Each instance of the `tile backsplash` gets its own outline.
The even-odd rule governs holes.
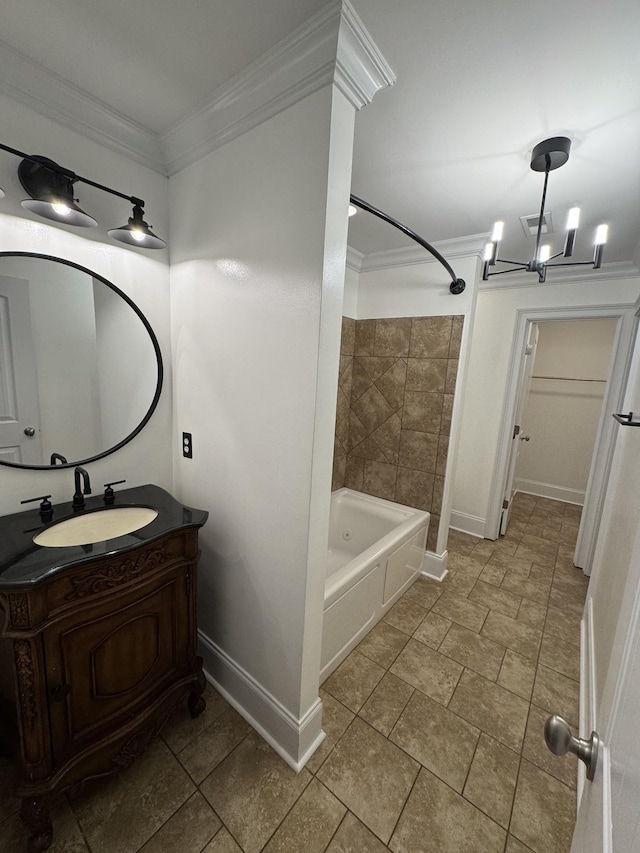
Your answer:
[[[463,315],[362,320],[343,317],[334,453],[333,490],[343,486],[432,512],[428,548],[433,551],[438,528],[463,320]]]

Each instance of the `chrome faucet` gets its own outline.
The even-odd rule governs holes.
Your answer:
[[[74,471],[75,495],[74,493],[72,505],[74,509],[81,509],[85,507],[84,495],[91,494],[91,490],[89,474],[83,467],[77,466]],[[82,478],[82,490],[81,487],[81,476]]]

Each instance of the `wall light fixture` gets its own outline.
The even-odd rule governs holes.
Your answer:
[[[38,155],[30,155],[0,143],[0,149],[21,158],[18,170],[18,176],[21,184],[30,197],[20,203],[25,209],[51,220],[80,227],[94,227],[98,225],[97,221],[79,207],[78,200],[74,198],[74,184],[83,183],[128,201],[133,205],[133,214],[125,226],[108,230],[108,234],[114,239],[127,244],[143,248],[158,249],[165,248],[167,244],[153,233],[150,227],[144,220],[144,201],[134,196],[128,196],[112,188],[80,176],[45,157]],[[4,192],[0,191],[0,198],[4,197]]]

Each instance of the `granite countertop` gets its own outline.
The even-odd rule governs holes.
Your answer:
[[[0,591],[33,586],[61,569],[133,549],[182,528],[204,526],[208,517],[208,512],[185,506],[160,487],[151,484],[115,492],[114,505],[105,507],[102,495],[86,498],[85,509],[74,512],[71,501],[54,505],[52,520],[44,524],[37,508],[7,516],[0,516]],[[159,513],[153,521],[136,531],[104,541],[82,546],[48,547],[36,545],[32,538],[45,528],[65,519],[99,510],[107,511],[124,506],[142,506],[156,509]]]

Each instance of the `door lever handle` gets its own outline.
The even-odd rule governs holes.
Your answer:
[[[530,436],[528,435],[522,435],[519,437],[521,441],[524,441],[529,442],[530,440]]]
[[[572,734],[569,724],[560,716],[554,715],[546,720],[544,731],[545,741],[550,751],[559,756],[570,752],[574,754],[585,763],[587,770],[586,774],[589,781],[593,781],[597,764],[600,741],[599,735],[594,730],[589,740],[577,738]]]

